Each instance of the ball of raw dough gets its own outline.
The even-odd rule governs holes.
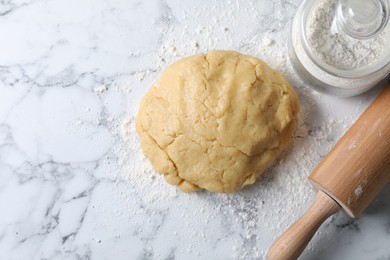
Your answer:
[[[257,176],[263,172],[288,144],[296,128],[296,117],[299,110],[299,102],[296,94],[285,79],[261,60],[232,51],[211,51],[204,55],[197,55],[185,58],[171,65],[164,71],[156,85],[152,87],[142,100],[136,124],[137,131],[140,137],[144,153],[150,160],[156,171],[164,175],[167,182],[178,186],[182,191],[189,192],[202,188],[214,192],[233,192],[255,182]]]

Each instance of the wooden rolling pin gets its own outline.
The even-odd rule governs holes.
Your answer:
[[[319,191],[312,205],[305,214],[274,242],[267,255],[268,260],[284,260],[297,259],[305,248],[317,230],[326,219],[337,212],[342,208],[352,218],[358,217],[390,180],[390,84],[383,91],[320,163],[309,177],[310,183],[316,187]]]

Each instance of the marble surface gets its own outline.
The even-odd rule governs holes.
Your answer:
[[[290,22],[300,2],[291,0],[273,1],[191,1],[169,0],[144,1],[62,0],[0,0],[0,259],[262,259],[275,237],[306,209],[314,193],[305,178],[326,152],[378,94],[379,88],[354,98],[337,98],[315,93],[295,76],[287,57],[287,43]],[[141,97],[170,62],[184,56],[203,52],[209,49],[232,49],[262,58],[284,73],[299,94],[302,104],[300,129],[291,146],[284,156],[271,170],[276,176],[232,195],[214,194],[203,192],[187,195],[168,185],[152,170],[141,154],[136,135],[132,130],[124,140],[118,130],[126,118],[131,126]],[[341,213],[326,222],[301,259],[390,259],[390,188],[389,184],[359,219],[353,220]]]

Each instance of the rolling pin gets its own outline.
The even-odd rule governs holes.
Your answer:
[[[284,260],[297,259],[301,254],[317,230],[326,219],[342,209],[352,218],[358,217],[390,180],[390,84],[381,93],[337,143],[334,147],[322,160],[309,177],[309,181],[319,191],[312,205],[305,214],[274,242],[267,254],[267,260]]]

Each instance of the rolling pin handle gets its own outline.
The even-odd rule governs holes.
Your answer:
[[[276,240],[268,252],[267,257],[268,260],[296,260],[301,254],[309,242],[323,222],[332,215],[339,211],[341,208],[335,201],[322,191],[319,191],[312,205],[304,215],[299,219],[286,231]]]

